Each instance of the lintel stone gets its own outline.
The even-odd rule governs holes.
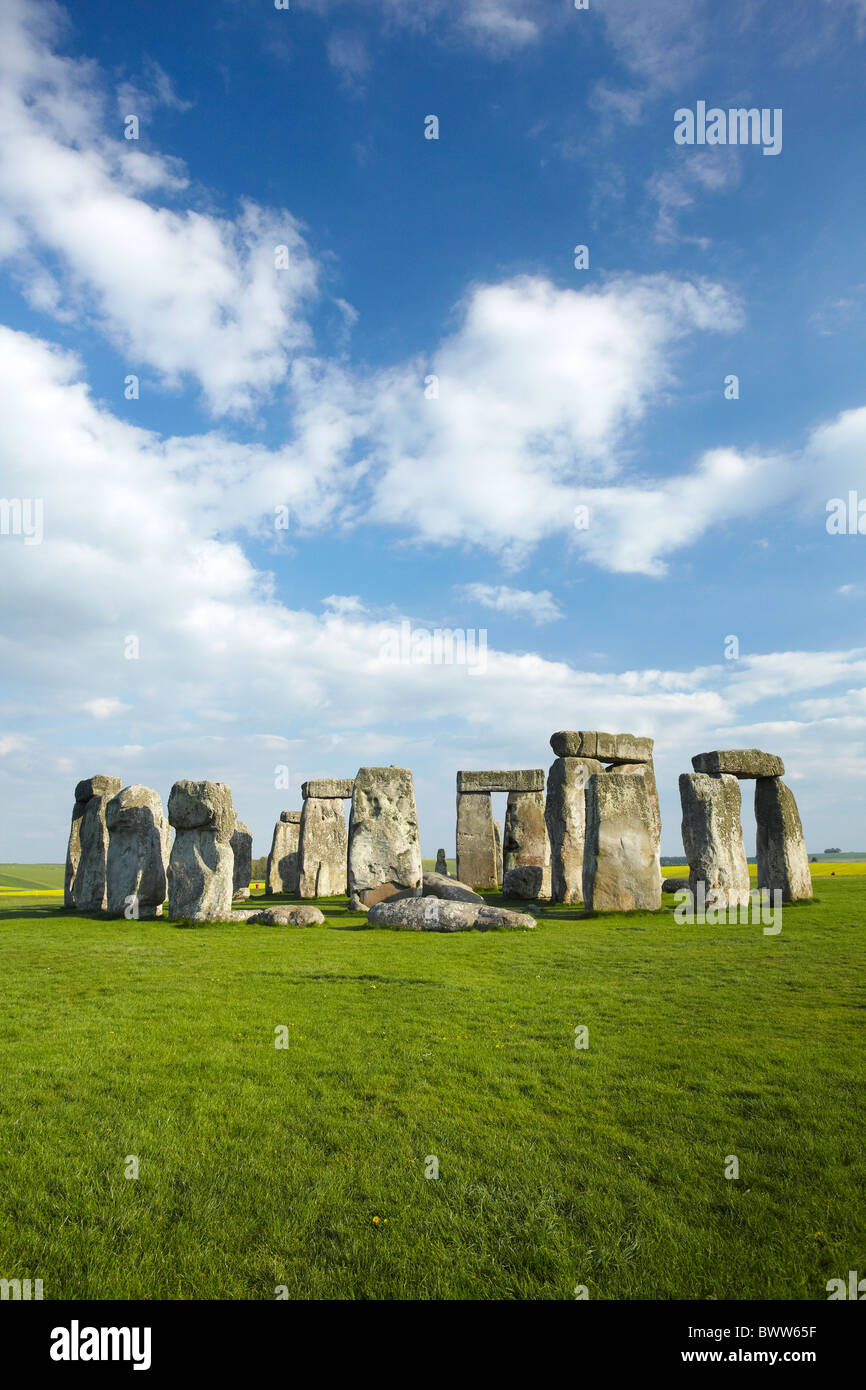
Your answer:
[[[785,769],[782,758],[754,749],[741,749],[716,750],[695,755],[692,759],[694,772],[715,775],[729,774],[742,779],[754,779],[768,777],[780,777],[784,775]]]
[[[457,793],[523,792],[544,791],[544,769],[539,769],[509,771],[459,771],[457,775]]]
[[[324,778],[303,782],[301,788],[302,796],[305,800],[310,798],[329,799],[352,799],[354,784],[354,778],[348,779]]]

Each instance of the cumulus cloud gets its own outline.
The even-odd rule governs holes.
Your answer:
[[[467,600],[514,618],[527,618],[537,625],[543,625],[564,618],[563,611],[549,590],[535,591],[517,589],[504,585],[493,585],[477,582],[457,587],[456,593]]]
[[[0,11],[0,137],[5,153],[0,170],[0,252],[12,265],[35,307],[60,316],[72,305],[80,314],[92,316],[134,368],[146,363],[171,387],[191,378],[198,382],[214,414],[243,412],[284,378],[293,353],[311,343],[305,312],[316,291],[317,268],[297,221],[287,212],[263,208],[248,200],[234,218],[153,205],[145,196],[175,193],[186,184],[178,161],[147,153],[121,137],[103,133],[104,106],[95,65],[58,56],[49,46],[55,38],[56,11],[24,0],[9,0]],[[35,257],[37,250],[58,261],[66,281],[63,294]],[[278,267],[277,246],[287,248],[286,267]]]

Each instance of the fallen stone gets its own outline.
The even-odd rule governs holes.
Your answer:
[[[299,895],[299,847],[301,812],[283,811],[275,825],[266,867],[265,892],[270,895],[278,894]]]
[[[298,852],[298,895],[305,898],[325,897],[345,894],[347,886],[347,862],[348,844],[346,818],[342,798],[309,797],[304,801],[300,827],[300,840]]]
[[[349,826],[348,871],[348,893],[370,906],[370,895],[386,884],[398,890],[411,890],[420,895],[423,876],[419,830],[412,774],[408,769],[390,766],[361,768],[355,778]]]
[[[657,910],[661,904],[661,881],[658,844],[649,785],[644,777],[613,772],[590,776],[586,789],[586,832],[583,881],[584,903],[589,911]]]
[[[524,791],[542,791],[544,787],[544,769],[531,769],[512,771],[459,771],[457,775],[457,791],[470,793]]]
[[[714,775],[699,773],[683,774],[678,778],[683,815],[682,832],[684,850],[690,866],[689,886],[696,897],[699,882],[704,882],[706,896],[715,891],[718,906],[739,906],[749,903],[750,882],[741,824],[741,795],[738,779],[730,774]]]
[[[108,801],[105,810],[105,822],[109,836],[106,864],[106,883],[107,911],[112,916],[146,920],[161,917],[167,893],[166,867],[168,863],[170,831],[158,792],[140,785],[125,787]]]
[[[458,880],[476,889],[493,892],[498,887],[496,846],[490,792],[457,793],[456,868]]]
[[[230,840],[234,858],[233,879],[233,899],[245,899],[250,897],[250,884],[252,865],[252,835],[248,827],[238,819]]]
[[[804,836],[796,801],[790,788],[778,777],[757,779],[755,794],[755,813],[757,824],[757,867],[758,889],[781,890],[783,903],[812,898],[813,891]]]
[[[732,750],[717,750],[692,756],[694,772],[712,775],[728,774],[742,779],[772,778],[784,776],[785,767],[782,759],[757,749],[736,749]]]
[[[590,776],[605,770],[598,760],[561,755],[551,765],[548,775],[545,814],[551,857],[551,896],[554,902],[579,903],[583,901],[583,868],[585,833],[585,788]]]
[[[352,799],[354,784],[354,779],[336,779],[331,778],[306,781],[301,786],[302,799]]]
[[[688,878],[672,877],[663,879],[662,884],[662,893],[674,893],[686,890],[690,890],[690,883]]]
[[[544,875],[544,871],[541,866],[533,865],[520,865],[505,870],[502,887],[503,895],[507,897],[516,897],[532,900],[542,896],[542,887]]]
[[[431,896],[444,900],[453,901],[473,902],[480,904],[484,903],[484,898],[467,885],[449,876],[438,873],[424,873],[423,881],[422,896],[426,897]]]
[[[279,905],[272,908],[262,910],[246,916],[246,920],[252,924],[302,926],[320,925],[325,922],[324,914],[317,908],[307,905]]]
[[[382,902],[369,909],[368,920],[371,925],[418,931],[456,932],[474,929],[487,930],[499,927],[514,929],[533,929],[536,922],[531,916],[502,909],[493,909],[469,903],[444,901],[437,898],[427,898]]]
[[[447,876],[448,874],[447,860],[444,848],[439,848],[437,854],[435,872],[442,875]]]
[[[230,921],[234,871],[234,857],[230,843],[237,819],[229,786],[209,781],[180,780],[173,785],[168,801],[168,817],[176,832],[167,874],[170,918],[177,919]]]
[[[106,866],[109,837],[105,819],[107,803],[122,790],[121,778],[99,775],[77,783],[67,858],[64,891],[64,902],[77,909],[92,912],[104,911],[107,905],[107,889]]]
[[[633,763],[648,762],[652,759],[654,741],[650,738],[626,734],[614,734],[597,731],[559,731],[551,736],[550,744],[557,757],[576,757],[596,759],[604,763]]]

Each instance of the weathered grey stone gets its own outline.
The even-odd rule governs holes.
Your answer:
[[[459,771],[457,775],[457,791],[469,793],[522,791],[541,791],[544,787],[544,769],[530,769],[510,771]]]
[[[348,891],[369,906],[372,894],[389,883],[399,890],[412,890],[420,895],[423,875],[419,830],[412,774],[407,768],[391,767],[361,767],[355,779],[350,815],[348,861]]]
[[[448,872],[447,860],[444,848],[440,848],[437,852],[436,864],[435,869],[436,874],[447,876]]]
[[[530,914],[511,911],[507,909],[486,906],[479,909],[475,921],[475,928],[479,930],[486,930],[501,927],[508,929],[534,929],[536,925],[535,919]]]
[[[785,767],[782,759],[757,749],[712,750],[692,757],[694,772],[715,775],[728,774],[742,779],[772,778],[784,776]]]
[[[234,858],[233,877],[233,899],[245,899],[250,897],[250,883],[252,867],[252,835],[248,827],[238,819],[230,840]]]
[[[454,932],[474,929],[487,930],[499,927],[514,929],[533,929],[536,921],[531,916],[502,909],[492,909],[471,903],[445,901],[431,897],[381,902],[369,909],[368,921],[371,925],[418,931]]]
[[[544,896],[543,889],[544,869],[538,865],[518,865],[505,870],[502,887],[503,895],[507,897],[517,897],[532,901]]]
[[[695,773],[680,775],[679,784],[683,814],[682,831],[684,850],[690,866],[689,885],[693,894],[697,896],[697,884],[704,882],[706,896],[715,891],[718,906],[737,906],[748,903],[750,886],[741,822],[741,795],[737,778],[727,774],[716,776]]]
[[[298,895],[307,898],[325,897],[345,894],[347,887],[347,861],[348,843],[345,811],[342,798],[319,798],[310,796],[304,801],[300,829]]]
[[[649,784],[645,777],[615,772],[591,775],[586,787],[586,832],[583,881],[584,903],[588,910],[602,911],[655,910],[661,906],[661,882],[658,846]]]
[[[502,829],[500,823],[495,819],[493,823],[496,864],[496,876],[497,884],[501,884],[503,877]]]
[[[458,879],[476,889],[493,892],[498,887],[495,838],[490,792],[473,792],[457,794],[456,870]]]
[[[75,791],[76,803],[73,813],[65,876],[64,902],[80,910],[96,912],[105,910],[107,902],[106,864],[109,838],[105,818],[107,804],[122,788],[121,778],[103,775],[98,775],[78,783]]]
[[[66,858],[64,884],[64,905],[71,908],[75,907],[74,888],[75,879],[81,856],[81,833],[82,821],[87,803],[76,799],[73,808]]]
[[[686,890],[690,890],[691,885],[688,878],[676,877],[663,878],[662,885],[662,893],[674,893]]]
[[[354,784],[354,779],[340,779],[329,778],[306,781],[302,783],[301,790],[303,799],[352,799]]]
[[[578,903],[583,901],[583,867],[585,832],[585,787],[590,776],[604,771],[603,764],[594,759],[560,756],[551,765],[548,775],[545,813],[551,856],[551,896],[554,902]]]
[[[541,887],[537,890],[542,897],[550,898],[551,864],[550,847],[545,818],[545,797],[542,791],[508,793],[503,842],[504,883],[512,869],[536,865],[542,869]]]
[[[424,874],[422,897],[432,896],[443,900],[484,903],[483,897],[468,886],[458,880],[437,872]]]
[[[300,926],[318,925],[325,922],[324,914],[317,908],[307,905],[278,905],[278,906],[252,913],[245,919],[252,924]]]
[[[661,820],[660,807],[653,760],[644,762],[616,764],[608,770],[621,774],[642,776],[646,781],[649,794],[656,839],[660,841],[661,827]]]
[[[796,800],[790,788],[779,777],[765,778],[757,778],[755,794],[755,812],[757,824],[757,855],[758,889],[781,890],[782,901],[796,901],[811,898],[813,891],[806,847]]]
[[[301,813],[293,811],[283,811],[275,825],[266,867],[265,893],[269,895],[279,894],[298,895],[300,874],[299,857],[299,844],[301,829]]]
[[[158,792],[140,785],[130,785],[106,802],[105,821],[109,836],[106,864],[107,912],[113,916],[123,916],[133,919],[151,919],[162,916],[167,890],[166,866],[168,861],[170,831]]]
[[[653,739],[627,734],[615,734],[588,730],[584,731],[560,731],[551,735],[550,744],[557,757],[578,757],[595,759],[604,763],[634,763],[649,762],[653,755]]]
[[[207,920],[230,920],[234,869],[234,855],[230,843],[237,819],[229,787],[225,784],[206,781],[180,780],[173,785],[169,798],[168,809],[169,820],[176,830],[167,874],[170,917],[174,919]]]

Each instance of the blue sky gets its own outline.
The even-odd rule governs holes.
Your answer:
[[[62,858],[75,781],[100,770],[167,791],[179,776],[223,778],[264,854],[279,810],[300,804],[300,781],[389,761],[414,768],[425,854],[454,844],[454,774],[459,767],[547,766],[553,729],[597,727],[655,736],[666,854],[680,852],[677,776],[703,748],[756,744],[784,756],[811,848],[866,846],[865,535],[828,535],[827,502],[866,492],[863,58],[866,53],[866,0],[714,5],[697,0],[591,0],[588,10],[532,0],[292,0],[291,10],[236,1],[69,7],[4,0],[0,17],[0,495],[42,503],[44,536],[0,535],[2,691],[0,695],[0,861]],[[674,112],[700,103],[782,111],[782,152],[768,157],[758,145],[677,146]],[[392,660],[388,637],[401,622],[487,633],[485,669]],[[576,245],[589,246],[589,269],[574,268]],[[727,375],[739,376],[739,399],[724,398]],[[138,116],[138,140],[124,139],[126,116]],[[139,399],[123,397],[128,375],[139,377]],[[439,139],[424,139],[427,116],[439,118]]]

